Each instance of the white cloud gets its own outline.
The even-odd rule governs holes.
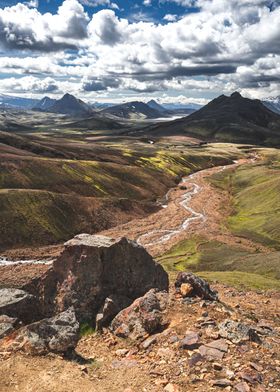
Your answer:
[[[169,22],[174,22],[178,19],[178,15],[174,14],[166,14],[163,19]]]
[[[66,48],[73,48],[78,44],[75,40],[80,40],[87,37],[87,26],[89,19],[83,8],[77,0],[65,0],[58,10],[57,14],[53,15],[49,13],[42,14],[35,8],[29,8],[27,5],[20,3],[12,7],[7,7],[0,10],[0,42],[5,48],[12,49],[31,49],[39,51],[47,51],[60,50]]]
[[[209,91],[228,92],[232,89],[241,89],[249,94],[258,90],[266,91],[279,89],[280,23],[280,6],[268,8],[265,0],[203,0],[180,2],[186,4],[195,4],[201,8],[200,12],[183,15],[176,21],[176,15],[167,14],[163,19],[169,22],[161,24],[150,21],[137,20],[133,21],[118,17],[113,10],[105,9],[95,13],[90,20],[79,0],[65,0],[55,15],[48,13],[42,14],[36,9],[20,3],[15,6],[0,9],[0,41],[5,54],[0,59],[1,71],[25,77],[32,75],[41,81],[48,77],[56,81],[59,90],[66,87],[75,91],[82,91],[86,94],[95,94],[108,91],[112,94],[135,92],[151,94],[157,91],[173,92],[179,94],[195,96],[194,92],[205,94]],[[38,92],[37,85],[34,80],[34,85]],[[76,50],[67,52],[68,48]],[[98,2],[90,1],[92,5]]]
[[[27,1],[23,4],[25,4],[29,7],[34,8],[38,8],[39,4],[39,0],[29,0],[31,1]]]

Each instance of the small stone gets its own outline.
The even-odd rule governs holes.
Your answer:
[[[208,317],[208,312],[203,312],[202,315],[202,317]]]
[[[220,339],[211,342],[205,345],[208,347],[213,348],[214,348],[226,353],[228,350],[228,345],[224,339]]]
[[[174,355],[174,351],[170,350],[172,349],[166,348],[159,348],[157,352],[157,355],[162,358],[165,359],[169,359],[173,357]]]
[[[149,347],[155,343],[156,343],[157,339],[157,337],[155,336],[151,336],[145,340],[142,344],[142,347],[145,349],[149,348]]]
[[[199,351],[202,357],[209,359],[219,360],[223,359],[224,355],[225,354],[221,351],[213,348],[206,347],[208,346],[200,346]]]
[[[263,367],[255,363],[251,362],[248,364],[254,369],[259,372],[262,372],[263,371]]]
[[[239,383],[234,386],[234,390],[238,392],[250,392],[250,388],[246,382],[241,382]]]
[[[171,337],[170,335],[169,342],[169,343],[173,344],[178,342],[179,340],[178,336],[176,335],[172,335]]]
[[[262,375],[254,370],[252,369],[247,368],[240,372],[239,374],[240,378],[241,378],[246,381],[250,384],[254,385],[262,382]]]
[[[203,357],[200,353],[196,353],[192,355],[188,361],[190,367],[192,367],[196,365],[197,363],[202,362],[203,362],[204,358]]]
[[[180,392],[180,390],[178,386],[174,384],[170,383],[166,385],[164,389],[165,392]]]
[[[235,373],[232,371],[228,369],[226,371],[226,376],[227,376],[229,380],[234,380],[235,376]]]
[[[117,350],[116,351],[116,355],[119,356],[124,356],[130,351],[127,349],[119,349]]]
[[[192,286],[188,283],[183,283],[180,288],[180,292],[182,296],[182,297],[186,297],[190,296],[193,290]]]
[[[214,370],[220,371],[224,368],[223,367],[220,363],[215,362],[214,364],[213,362],[213,366]]]
[[[218,379],[220,380],[215,380],[212,382],[212,386],[217,386],[223,388],[224,388],[228,387],[232,385],[231,381],[230,381],[226,379]]]
[[[185,337],[180,343],[180,348],[189,350],[193,350],[199,347],[199,335],[195,332],[190,331],[188,332],[187,332]]]

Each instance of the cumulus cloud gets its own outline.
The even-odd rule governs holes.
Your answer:
[[[96,91],[94,92],[100,91],[104,91],[113,88],[117,88],[119,87],[121,83],[119,79],[111,77],[105,77],[101,78],[85,79],[82,82],[82,90],[87,92],[92,91]]]
[[[42,14],[35,8],[31,8],[25,4],[19,3],[12,7],[7,7],[0,10],[0,43],[4,48],[13,49],[28,49],[40,51],[52,51],[70,48],[75,48],[77,44],[76,40],[80,40],[87,37],[87,26],[89,19],[83,8],[77,0],[65,0],[58,10],[57,14],[53,15],[49,13]]]
[[[0,88],[1,90],[19,93],[29,92],[42,94],[55,92],[58,88],[58,84],[54,79],[49,77],[42,79],[31,76],[28,76],[20,78],[13,78],[15,77],[0,80]]]
[[[116,17],[114,11],[110,10],[103,10],[93,15],[91,22],[90,22],[88,27],[90,34],[95,38],[97,37],[100,41],[100,43],[107,45],[112,46],[119,42],[123,39],[123,35],[129,23],[125,20],[121,20]]]
[[[28,74],[49,77],[61,88],[61,82],[58,78],[69,78],[69,86],[90,95],[98,92],[127,91],[151,94],[157,91],[204,91],[211,89],[222,92],[237,88],[245,90],[249,93],[258,89],[268,92],[271,86],[279,86],[280,26],[280,4],[274,1],[256,0],[199,0],[173,1],[186,7],[197,6],[200,11],[183,15],[165,15],[163,23],[142,20],[120,18],[113,9],[103,9],[89,17],[81,4],[110,6],[111,2],[106,0],[65,0],[54,15],[49,13],[41,14],[36,8],[21,4],[0,9],[0,42],[5,54],[0,59],[1,70],[21,75]],[[29,51],[24,60],[22,54]],[[145,1],[145,5],[149,5],[150,1]],[[161,0],[162,4],[169,0]]]

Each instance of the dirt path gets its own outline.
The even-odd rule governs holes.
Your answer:
[[[243,164],[252,162],[249,160],[242,159],[231,165],[220,167],[216,167],[200,171],[187,177],[184,177],[177,187],[170,190],[165,197],[166,201],[161,210],[145,218],[132,221],[124,225],[102,232],[102,234],[112,236],[127,236],[147,248],[150,253],[155,256],[162,254],[169,249],[175,244],[182,240],[190,237],[195,234],[200,235],[210,240],[215,240],[230,245],[235,245],[243,248],[247,250],[266,252],[272,251],[262,245],[234,235],[225,227],[224,223],[231,210],[229,195],[225,192],[211,185],[207,178],[221,171],[234,169]]]

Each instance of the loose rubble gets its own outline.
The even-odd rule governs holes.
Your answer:
[[[242,303],[244,294],[222,285],[213,288],[204,280],[193,274],[180,273],[168,292],[164,276],[150,258],[147,262],[155,276],[146,278],[148,290],[134,299],[130,293],[131,282],[127,282],[115,293],[110,291],[124,279],[123,271],[116,277],[98,270],[103,268],[99,261],[95,265],[93,255],[101,255],[109,266],[116,254],[123,255],[122,248],[134,246],[126,241],[112,242],[107,239],[94,239],[99,245],[93,245],[92,238],[83,237],[74,240],[58,267],[62,269],[55,296],[54,315],[26,325],[20,319],[6,315],[0,316],[0,360],[3,366],[14,366],[12,355],[16,350],[20,363],[28,364],[39,359],[30,359],[30,355],[54,355],[50,360],[58,364],[65,363],[57,354],[76,359],[72,365],[81,384],[88,381],[86,391],[106,392],[110,390],[125,392],[150,392],[217,391],[222,390],[234,392],[276,392],[280,391],[279,324],[280,313],[276,304],[277,295],[267,294],[267,304],[263,304],[264,294],[250,293]],[[98,301],[92,314],[96,315],[96,325],[94,317],[89,325],[97,327],[98,332],[80,337],[78,320],[82,320],[82,309],[88,314],[91,301],[87,296],[92,288]],[[159,287],[149,287],[149,283],[157,281]],[[140,266],[137,273],[143,273],[144,266]],[[85,273],[90,264],[92,269],[89,274]],[[120,263],[130,266],[130,260]],[[136,290],[142,291],[137,281]],[[90,285],[82,286],[82,280]],[[72,305],[61,312],[67,304]],[[130,277],[136,271],[130,270]],[[136,245],[136,253],[141,252]],[[0,379],[3,377],[0,366]],[[74,256],[78,262],[75,266]]]

